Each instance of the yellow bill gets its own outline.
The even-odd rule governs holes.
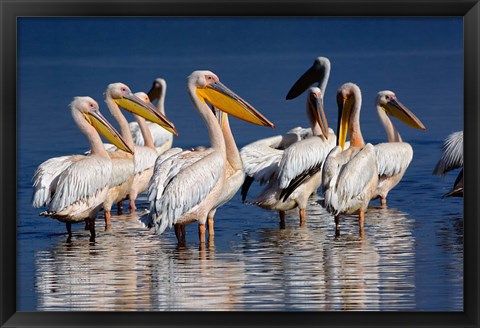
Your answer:
[[[134,154],[134,151],[128,146],[123,138],[98,110],[96,110],[89,113],[83,114],[87,121],[103,136],[110,142],[116,146],[117,148],[129,153]]]
[[[392,99],[383,107],[386,113],[391,115],[397,118],[409,126],[417,129],[426,130],[426,128],[420,120],[410,111],[402,104],[395,99]]]
[[[342,97],[336,101],[339,107],[338,130],[337,135],[338,133],[338,143],[340,147],[344,150],[346,140],[349,127],[349,123],[352,110],[354,101],[353,97],[346,98]]]
[[[197,88],[197,94],[203,101],[207,101],[216,108],[224,112],[232,115],[242,120],[255,124],[263,126],[275,127],[275,125],[244,100],[219,82],[208,85],[204,88]]]
[[[133,94],[128,95],[118,99],[113,100],[121,107],[152,122],[156,123],[163,127],[166,130],[178,136],[178,133],[173,123],[168,120],[166,116],[161,113],[150,103],[144,101],[138,97]]]

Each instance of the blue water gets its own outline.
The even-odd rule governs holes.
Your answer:
[[[444,138],[452,132],[463,129],[463,64],[462,19],[456,18],[18,18],[18,182],[17,221],[18,228],[17,309],[21,311],[44,310],[408,310],[461,311],[463,307],[463,199],[440,199],[453,184],[456,172],[443,178],[431,175]],[[306,125],[304,96],[287,102],[285,96],[291,85],[320,55],[330,57],[332,70],[324,101],[330,126],[335,127],[337,119],[335,93],[339,86],[348,81],[358,83],[363,93],[362,130],[366,141],[376,143],[384,141],[386,136],[376,116],[373,104],[377,91],[388,89],[395,91],[400,101],[415,113],[427,127],[426,131],[414,130],[395,122],[404,140],[412,144],[416,154],[402,181],[389,195],[389,208],[382,209],[373,201],[366,217],[365,238],[358,238],[354,217],[345,218],[340,239],[334,236],[333,218],[312,198],[307,213],[307,228],[297,227],[297,211],[288,213],[286,230],[280,230],[276,213],[242,204],[238,194],[217,212],[215,243],[199,251],[195,225],[187,227],[187,248],[177,249],[172,230],[159,237],[150,235],[136,224],[136,218],[148,205],[142,196],[138,203],[139,213],[113,217],[112,233],[99,233],[96,244],[91,245],[81,225],[74,226],[74,240],[67,244],[64,224],[38,216],[39,210],[31,207],[31,179],[37,165],[51,157],[82,152],[89,146],[74,124],[68,106],[73,96],[88,95],[99,101],[104,116],[110,118],[101,98],[108,83],[122,81],[135,91],[148,90],[155,77],[167,79],[166,113],[181,134],[173,140],[177,147],[208,145],[208,134],[186,95],[186,77],[194,70],[207,69],[216,73],[225,84],[253,105],[277,125],[275,131],[230,119],[238,147],[260,138],[282,133],[293,127]]]

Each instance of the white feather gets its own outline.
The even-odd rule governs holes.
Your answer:
[[[360,150],[357,148],[350,148],[342,152],[340,147],[335,147],[329,154],[324,164],[323,181],[323,188],[325,195],[325,205],[326,209],[335,215],[342,213],[349,213],[367,206],[374,189],[369,186],[376,187],[378,179],[375,150],[371,144],[368,144]]]
[[[35,172],[32,180],[34,190],[32,198],[32,205],[36,208],[46,206],[51,202],[51,197],[55,192],[58,182],[59,175],[74,162],[84,158],[84,156],[78,155],[71,155],[67,156],[63,156],[51,158],[39,165]]]
[[[172,227],[180,217],[193,209],[199,204],[208,196],[219,180],[222,170],[217,169],[225,164],[222,155],[210,149],[198,152],[186,151],[176,148],[166,152],[158,158],[155,164],[154,171],[149,188],[149,193],[148,197],[150,204],[149,223],[154,226],[156,233],[160,234],[168,227]]]
[[[401,142],[390,142],[388,143],[381,143],[374,146],[376,152],[378,175],[381,176],[390,177],[401,173],[406,171],[413,157],[413,150],[409,143]]]
[[[112,171],[112,165],[110,159],[101,158],[96,156],[86,157],[82,160],[74,162],[63,171],[58,177],[58,184],[52,199],[48,207],[49,212],[55,213],[60,212],[65,208],[77,202],[93,196],[99,191],[108,186]]]
[[[317,166],[322,164],[330,151],[335,145],[337,139],[331,137],[327,140],[322,136],[312,136],[312,137],[299,141],[293,144],[285,150],[280,163],[278,173],[279,187],[283,189],[287,188],[290,183],[293,179]]]
[[[442,147],[443,152],[441,158],[436,165],[433,174],[444,176],[448,172],[457,168],[463,168],[463,131],[459,131],[451,134],[446,138]]]

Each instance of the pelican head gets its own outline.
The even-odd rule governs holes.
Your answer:
[[[330,62],[328,58],[324,57],[317,57],[314,61],[313,65],[296,81],[289,91],[286,97],[287,100],[294,99],[300,95],[312,85],[316,82],[318,82],[321,89],[322,87],[322,92],[325,93],[326,84],[328,80],[330,73]]]
[[[208,102],[217,109],[251,123],[264,126],[274,127],[274,124],[265,117],[252,106],[220,82],[219,77],[210,71],[194,71],[188,78],[188,82],[189,88],[195,88],[196,95],[204,102]]]
[[[161,114],[150,102],[146,102],[133,94],[129,87],[122,83],[113,83],[108,85],[105,95],[107,98],[111,98],[116,104],[125,109],[148,120],[158,124],[168,131],[178,136],[178,133],[173,123],[168,120],[165,115]]]
[[[133,154],[133,150],[128,146],[126,142],[110,123],[106,119],[100,112],[98,104],[95,100],[90,97],[84,96],[82,97],[74,97],[70,105],[72,111],[76,110],[80,112],[84,117],[87,122],[91,125],[101,134],[109,141],[113,144],[118,148],[126,152]]]
[[[319,125],[325,138],[328,139],[328,124],[325,113],[323,103],[323,97],[321,89],[317,87],[310,87],[307,99],[307,110],[311,111],[316,121]]]
[[[148,92],[148,97],[150,101],[152,101],[160,97],[160,94],[165,93],[166,89],[166,81],[162,78],[156,78],[153,83],[151,88]]]
[[[396,96],[394,92],[387,90],[378,92],[376,99],[376,105],[381,107],[386,113],[397,118],[409,126],[417,129],[426,130],[426,128],[420,120],[409,110],[402,104],[398,101]]]
[[[337,138],[338,145],[343,149],[345,144],[348,130],[350,125],[351,116],[355,103],[358,110],[361,108],[361,93],[359,88],[356,84],[349,82],[341,86],[337,92],[338,119]]]

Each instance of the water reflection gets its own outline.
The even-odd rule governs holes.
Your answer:
[[[248,285],[257,290],[250,301],[259,307],[270,308],[273,302],[283,304],[289,309],[328,310],[369,310],[414,308],[415,296],[414,272],[415,264],[414,239],[411,232],[412,220],[394,209],[370,209],[366,220],[366,235],[362,238],[358,237],[356,217],[347,217],[345,225],[350,226],[351,231],[342,228],[342,235],[335,237],[333,218],[318,206],[310,206],[307,212],[307,228],[299,228],[292,224],[282,231],[272,228],[245,232],[241,248],[245,257],[248,279]],[[271,283],[275,277],[278,283]]]
[[[340,237],[335,237],[333,218],[313,200],[307,211],[307,227],[297,227],[296,211],[289,213],[285,230],[277,226],[257,228],[253,220],[241,231],[240,242],[227,251],[211,246],[201,250],[195,246],[177,247],[173,234],[158,236],[152,235],[137,224],[135,216],[125,215],[114,218],[112,232],[101,234],[95,244],[89,243],[87,233],[76,235],[71,243],[59,242],[55,247],[36,253],[36,284],[39,310],[109,310],[121,311],[144,310],[340,310],[400,310],[415,309],[415,240],[412,233],[414,220],[393,208],[370,208],[366,215],[365,236],[359,239],[354,217],[345,217]]]

